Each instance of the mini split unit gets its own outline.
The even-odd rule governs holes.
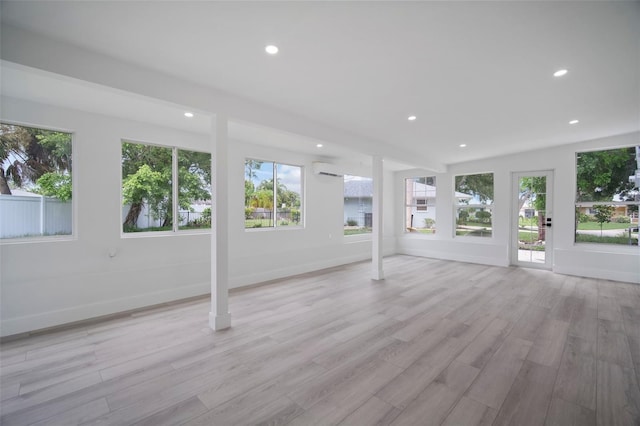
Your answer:
[[[342,177],[344,174],[336,165],[328,163],[322,162],[313,162],[312,167],[314,174],[319,175],[338,177]]]

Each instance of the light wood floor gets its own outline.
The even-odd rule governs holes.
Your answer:
[[[640,425],[640,286],[610,281],[570,277],[537,270],[493,267],[401,256],[385,259],[386,281],[369,281],[370,264],[360,263],[283,280],[273,284],[232,293],[230,300],[234,328],[213,334],[207,327],[209,303],[204,299],[148,311],[120,319],[9,342],[1,346],[2,425],[140,424],[145,425],[247,425],[251,424],[296,425],[328,424],[357,425]]]

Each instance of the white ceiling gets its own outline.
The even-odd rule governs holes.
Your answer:
[[[237,2],[178,1],[174,2],[66,2],[2,1],[2,23],[96,51],[115,58],[273,106],[378,141],[383,141],[446,164],[640,130],[640,3],[620,1],[595,2]],[[278,44],[281,53],[273,57],[264,53],[265,44]],[[551,75],[558,68],[569,68],[568,76],[558,79]],[[417,121],[407,122],[407,115],[418,115]],[[567,124],[572,118],[581,120],[577,126]]]

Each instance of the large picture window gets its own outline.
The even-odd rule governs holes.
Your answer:
[[[245,228],[259,228],[294,227],[303,225],[302,204],[302,167],[252,159],[245,159]]]
[[[166,147],[123,141],[122,146],[122,220],[124,233],[163,231],[174,231],[188,229],[205,229],[211,227],[211,154],[201,152],[184,150],[173,147]]]
[[[72,135],[68,133],[2,123],[0,127],[0,238],[7,239],[63,235],[71,235],[73,226],[72,189]]]
[[[405,179],[405,228],[407,232],[416,232],[426,234],[432,234],[436,232],[436,177],[415,177]]]
[[[344,235],[351,235],[372,233],[372,222],[373,216],[372,209],[373,187],[373,182],[371,178],[356,176],[344,175],[344,190],[343,194],[344,212]]]
[[[624,148],[576,153],[576,192],[575,241],[579,243],[598,243],[628,245],[638,246],[638,213],[640,202],[640,146]]]
[[[456,229],[456,236],[487,237],[492,237],[492,215],[494,191],[494,177],[493,173],[486,173],[482,174],[476,174],[455,176],[455,195],[456,205],[455,209]]]

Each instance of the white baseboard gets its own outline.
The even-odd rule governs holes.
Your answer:
[[[420,257],[432,258],[437,259],[479,264],[494,266],[508,267],[510,263],[506,260],[497,259],[489,257],[474,256],[445,253],[429,250],[414,249],[406,248],[398,248],[398,254],[402,254]]]
[[[561,274],[592,278],[601,279],[640,284],[640,271],[637,273],[598,268],[589,267],[555,266],[553,268],[553,272]]]
[[[210,293],[211,287],[210,282],[205,282],[166,290],[88,304],[73,307],[39,314],[7,319],[0,322],[0,336],[9,336],[67,324],[122,312],[202,295]]]

